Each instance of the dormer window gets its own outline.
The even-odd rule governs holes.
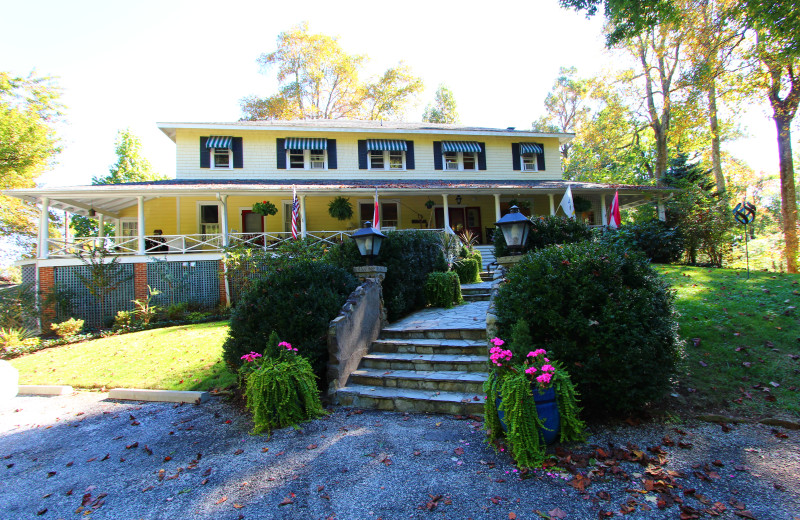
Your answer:
[[[233,162],[232,145],[233,137],[229,136],[210,136],[206,142],[206,147],[209,151],[212,159],[210,167],[213,169],[229,169],[233,168]]]
[[[306,169],[323,170],[328,169],[327,139],[309,138],[286,138],[284,145],[286,149],[287,162],[289,169]]]

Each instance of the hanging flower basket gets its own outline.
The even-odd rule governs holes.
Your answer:
[[[252,212],[259,214],[263,216],[271,216],[277,214],[277,207],[270,202],[265,200],[261,202],[256,202],[252,207]]]

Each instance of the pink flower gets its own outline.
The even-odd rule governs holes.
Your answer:
[[[542,371],[545,372],[554,372],[555,370],[555,369],[552,365],[546,364],[542,366]]]
[[[537,372],[537,368],[532,366],[525,370],[525,373],[531,375]]]
[[[546,350],[542,349],[538,349],[534,351],[530,353],[529,352],[529,357],[531,354],[533,358],[534,357],[541,355],[545,355],[547,353]]]
[[[243,355],[240,359],[244,360],[246,362],[252,362],[256,359],[262,357],[262,354],[255,352],[252,351],[248,354]]]
[[[498,347],[504,345],[505,343],[503,340],[497,337],[494,338],[489,341],[494,344],[494,345]]]
[[[282,346],[286,348],[288,349],[286,350],[292,350],[292,347],[290,343],[283,341],[279,343],[278,346]]]
[[[552,374],[548,373],[543,373],[536,378],[538,382],[544,385],[549,384],[552,378]]]

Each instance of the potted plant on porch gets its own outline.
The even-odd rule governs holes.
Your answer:
[[[529,329],[524,320],[519,320],[513,328],[510,349],[504,349],[505,341],[496,337],[491,340],[490,359],[492,366],[489,376],[483,387],[487,394],[484,407],[485,423],[490,443],[498,443],[503,439],[520,468],[540,466],[546,460],[546,445],[556,441],[565,442],[581,441],[585,425],[579,417],[581,409],[578,404],[578,394],[567,372],[561,364],[550,358],[546,350],[539,348],[532,350]]]
[[[274,216],[277,212],[277,207],[272,203],[268,201],[264,200],[265,201],[254,203],[252,207],[252,212],[259,214],[265,217],[268,216]]]

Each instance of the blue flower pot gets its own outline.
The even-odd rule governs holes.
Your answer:
[[[560,417],[554,388],[552,387],[543,392],[534,386],[533,391],[534,399],[538,416],[543,423],[546,429],[542,428],[538,429],[545,444],[551,444],[557,441],[560,428]],[[502,400],[499,396],[495,403],[503,430],[507,432],[507,426],[504,420],[504,411],[500,410],[500,405]]]

